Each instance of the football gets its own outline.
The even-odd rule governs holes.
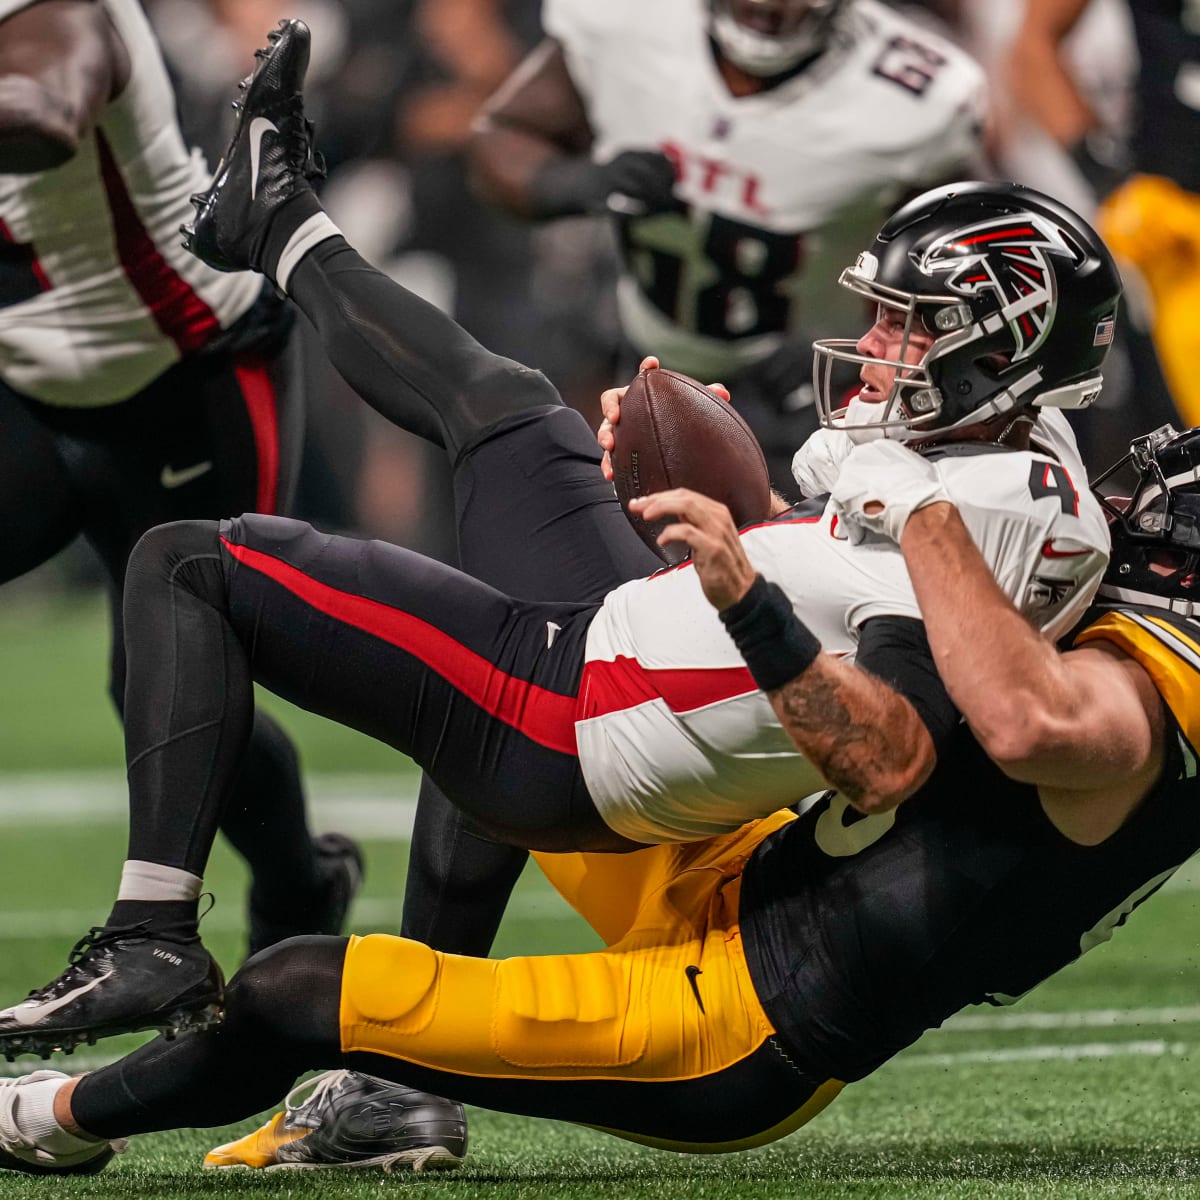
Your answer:
[[[616,493],[627,516],[644,540],[670,562],[686,557],[687,548],[682,544],[658,547],[654,540],[669,520],[647,523],[628,511],[629,499],[677,487],[689,488],[727,505],[737,526],[766,519],[770,509],[770,487],[766,462],[756,437],[733,407],[705,386],[680,373],[658,368],[643,372],[631,383],[621,403],[620,419],[613,429],[615,445],[611,455]]]

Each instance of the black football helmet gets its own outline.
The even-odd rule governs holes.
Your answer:
[[[846,6],[847,0],[708,0],[710,34],[723,56],[746,73],[763,78],[781,74],[822,50],[826,45],[839,10]]]
[[[1046,195],[1017,184],[964,182],[928,191],[903,207],[885,223],[869,249],[840,276],[839,284],[904,318],[903,341],[899,358],[884,363],[898,369],[892,391],[864,418],[856,412],[849,423],[869,422],[872,434],[904,440],[936,440],[942,433],[1037,405],[1083,409],[1098,397],[1102,382],[1100,368],[1112,342],[1122,286],[1117,267],[1098,235],[1072,211]],[[821,422],[831,426],[848,411],[833,389],[833,363],[880,363],[858,352],[855,340],[829,339],[815,342],[814,382]],[[935,340],[916,366],[903,362],[911,333],[920,327]]]
[[[1188,615],[1200,615],[1200,429],[1196,428],[1180,433],[1168,425],[1131,442],[1130,453],[1094,481],[1093,489],[1111,518],[1112,550],[1108,567],[1099,589],[1098,604],[1140,604],[1169,609]],[[1104,496],[1120,482],[1129,493],[1128,500],[1115,501]]]

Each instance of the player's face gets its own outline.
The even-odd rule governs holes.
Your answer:
[[[880,360],[860,367],[861,388],[858,399],[868,403],[880,403],[888,398],[899,372],[898,368],[885,364],[900,362],[918,364],[932,346],[934,339],[920,322],[910,322],[905,311],[879,305],[875,323],[856,344],[858,353],[873,360]]]

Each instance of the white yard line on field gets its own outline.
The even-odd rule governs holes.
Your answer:
[[[0,828],[71,824],[124,824],[127,818],[127,794],[123,775],[117,772],[89,772],[0,774]],[[364,838],[407,840],[411,835],[416,800],[417,776],[314,774],[307,776],[313,827],[318,830],[331,828]]]
[[[1001,1049],[964,1051],[948,1053],[909,1053],[896,1058],[894,1066],[911,1068],[1002,1065],[1010,1063],[1064,1061],[1134,1057],[1188,1056],[1193,1048],[1187,1043],[1147,1040],[1135,1041],[1087,1043],[1072,1045],[1046,1045]]]
[[[1200,1005],[1153,1008],[1086,1010],[1070,1012],[1016,1011],[1005,1012],[961,1013],[949,1019],[942,1027],[942,1031],[953,1032],[1001,1031],[1030,1029],[1075,1029],[1113,1027],[1137,1025],[1163,1025],[1200,1022]]]
[[[102,910],[76,909],[50,909],[0,910],[0,943],[55,938],[75,940],[105,915]],[[402,909],[402,894],[393,898],[365,898],[355,901],[348,924],[351,931],[396,931],[400,925]],[[519,891],[511,899],[506,909],[507,916],[514,920],[547,921],[574,919],[575,913],[550,893],[525,894]],[[246,920],[240,909],[241,898],[234,896],[230,903],[219,905],[202,920],[201,932],[241,932]]]
[[[127,813],[124,774],[116,770],[0,773],[0,827],[89,822],[124,823]],[[357,836],[407,840],[411,834],[417,791],[416,774],[311,774],[305,775],[315,829],[335,828]],[[1200,890],[1200,854],[1184,864],[1167,885],[1168,890]]]
[[[120,1057],[120,1054],[78,1053],[70,1055],[53,1055],[50,1060],[42,1061],[32,1056],[23,1056],[10,1063],[0,1060],[0,1077],[13,1077],[28,1074],[40,1069],[59,1070],[71,1075],[77,1075],[109,1065]]]

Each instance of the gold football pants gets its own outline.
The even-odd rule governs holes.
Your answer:
[[[799,1127],[833,1099],[842,1084],[809,1077],[796,1068],[776,1038],[754,990],[746,965],[737,918],[742,868],[759,841],[791,817],[784,812],[719,838],[685,845],[652,847],[626,855],[574,854],[536,856],[546,875],[608,944],[596,953],[489,960],[438,953],[420,943],[384,934],[352,938],[346,954],[340,1013],[342,1047],[350,1065],[385,1074],[367,1056],[382,1055],[412,1064],[402,1077],[414,1086],[483,1106],[587,1124],[642,1142],[670,1149],[716,1152],[762,1145]]]

